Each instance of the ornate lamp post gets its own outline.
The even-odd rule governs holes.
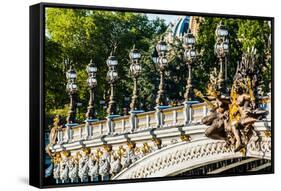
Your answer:
[[[167,44],[162,38],[158,43],[156,47],[156,48],[158,55],[157,59],[156,60],[156,65],[159,70],[160,74],[160,80],[159,89],[157,94],[156,103],[157,106],[167,106],[166,94],[165,87],[164,75],[166,68],[168,64],[168,61],[166,57],[167,49]]]
[[[118,79],[118,74],[116,70],[116,68],[118,64],[117,58],[111,54],[106,61],[106,62],[109,69],[107,73],[107,74],[106,78],[110,85],[110,98],[107,110],[108,117],[107,115],[108,123],[108,132],[109,134],[113,133],[112,124],[111,122],[112,118],[119,116],[120,115],[116,115],[116,105],[114,87],[115,89],[115,84]]]
[[[75,71],[73,70],[71,66],[70,65],[70,69],[67,71],[66,75],[68,82],[66,86],[66,89],[70,97],[70,104],[67,119],[67,125],[75,124],[76,118],[76,97],[77,87],[76,83],[77,75]]]
[[[86,69],[86,70],[88,74],[87,84],[89,88],[90,96],[86,116],[87,121],[94,120],[95,118],[94,101],[95,96],[94,93],[95,88],[97,85],[96,75],[97,69],[96,65],[91,60]]]
[[[72,134],[71,127],[74,126],[79,125],[76,123],[76,111],[77,105],[76,101],[77,86],[76,82],[77,76],[76,72],[73,70],[71,66],[70,65],[70,69],[67,71],[66,76],[68,81],[66,86],[66,90],[68,93],[70,97],[70,104],[67,119],[66,129],[67,135],[67,142],[70,142],[71,140]]]
[[[196,60],[196,55],[197,57],[196,51],[194,46],[196,41],[194,36],[191,32],[191,30],[189,30],[187,34],[184,35],[183,40],[183,46],[185,50],[184,55],[184,60],[188,68],[188,76],[187,80],[186,89],[184,97],[185,97],[185,101],[188,101],[193,100],[194,97],[192,89],[192,66]]]
[[[162,109],[168,108],[167,103],[165,88],[164,75],[166,68],[168,64],[168,59],[167,61],[166,55],[168,47],[166,42],[162,38],[158,43],[154,52],[152,55],[153,62],[155,63],[157,69],[159,70],[160,74],[160,78],[159,89],[157,93],[156,102],[156,108],[155,106],[156,111],[155,115],[156,119],[157,127],[159,127],[163,126],[163,118]]]
[[[110,99],[107,111],[108,115],[114,115],[116,113],[116,109],[115,92],[114,93],[115,82],[116,82],[118,78],[118,74],[116,70],[116,68],[118,64],[117,58],[111,54],[107,60],[106,62],[109,69],[109,72],[108,70],[106,78],[110,85]]]
[[[131,132],[133,132],[136,127],[136,122],[135,117],[136,113],[140,113],[144,111],[142,110],[138,110],[139,108],[139,99],[138,101],[139,96],[138,83],[138,79],[141,73],[142,68],[139,62],[141,56],[140,52],[136,49],[135,50],[135,45],[129,54],[129,55],[131,62],[130,68],[130,72],[133,78],[134,82],[134,86],[132,100],[130,106],[130,116]]]
[[[89,100],[86,116],[85,125],[86,136],[85,139],[86,139],[90,136],[92,136],[91,131],[92,133],[92,126],[89,124],[92,122],[97,121],[95,114],[94,105],[94,100],[95,96],[94,94],[95,88],[97,84],[96,76],[97,68],[95,64],[91,60],[86,69],[86,70],[88,74],[87,84],[89,88],[90,97]]]
[[[229,51],[229,39],[227,38],[229,34],[227,29],[222,21],[221,21],[219,25],[218,25],[215,33],[216,35],[215,54],[216,54],[219,60],[220,70],[219,75],[219,79],[218,84],[219,82],[219,88],[222,93],[226,93],[225,83],[227,79],[227,55]],[[225,62],[225,75],[223,79],[223,76],[223,62]]]
[[[140,75],[142,68],[139,62],[141,55],[139,51],[138,51],[134,46],[129,55],[131,62],[130,68],[130,72],[133,78],[134,82],[134,86],[132,100],[130,106],[131,111],[137,110],[139,105],[138,99],[139,93],[137,85],[138,81],[138,78]]]
[[[195,101],[194,98],[192,82],[192,65],[195,63],[197,54],[196,52],[195,45],[196,40],[190,29],[189,29],[188,33],[184,35],[182,40],[184,49],[184,62],[186,63],[188,70],[188,74],[186,87],[184,96],[185,100],[183,104],[184,104],[184,121],[185,125],[189,124],[192,120],[192,116],[190,110],[190,106],[193,104],[198,103],[198,101]]]

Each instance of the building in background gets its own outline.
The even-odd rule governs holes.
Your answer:
[[[192,33],[196,36],[197,36],[198,31],[199,33],[200,22],[203,21],[204,18],[203,17],[195,16],[191,16],[190,19],[190,23],[189,27]]]

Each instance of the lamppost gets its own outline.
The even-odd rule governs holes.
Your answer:
[[[86,69],[86,70],[88,74],[87,84],[89,88],[90,97],[89,100],[86,116],[87,121],[91,121],[95,119],[96,118],[95,114],[94,105],[94,101],[95,97],[94,92],[96,85],[97,87],[97,82],[96,78],[97,68],[95,64],[95,63],[91,62],[93,61],[91,60]]]
[[[186,87],[185,96],[184,94],[185,101],[190,101],[194,99],[194,95],[192,89],[192,66],[196,60],[196,50],[194,45],[195,45],[196,40],[190,29],[189,29],[188,33],[184,35],[183,40],[183,46],[185,50],[184,53],[184,60],[188,68],[188,75]]]
[[[94,102],[95,96],[94,94],[95,88],[97,85],[96,75],[97,69],[96,65],[91,60],[87,67],[86,66],[86,70],[88,74],[87,84],[89,89],[90,96],[87,109],[85,124],[86,137],[84,138],[86,139],[90,136],[92,136],[91,131],[92,133],[92,126],[89,124],[92,122],[97,121],[95,114],[94,106]]]
[[[184,121],[185,125],[189,124],[192,120],[192,114],[190,111],[190,106],[193,104],[198,103],[198,101],[195,101],[194,98],[192,82],[192,65],[195,63],[197,55],[195,47],[195,44],[196,40],[190,29],[189,29],[187,34],[184,35],[182,41],[183,42],[184,54],[183,59],[187,66],[188,70],[188,74],[184,97],[185,98],[184,105]]]
[[[157,49],[158,56],[155,63],[158,69],[159,69],[160,77],[159,89],[157,93],[156,104],[158,107],[161,106],[167,106],[166,92],[165,89],[165,81],[164,76],[166,68],[168,64],[168,61],[166,57],[167,49],[167,44],[162,38],[158,43],[156,46],[156,51]],[[155,60],[155,58],[152,59]]]
[[[217,27],[215,34],[216,34],[215,55],[216,54],[219,60],[220,69],[219,76],[218,85],[220,90],[222,94],[225,93],[227,93],[226,90],[225,84],[227,79],[227,56],[229,52],[229,41],[228,36],[229,34],[227,29],[223,22],[221,21]],[[223,76],[223,67],[225,67],[225,75],[223,79]],[[225,66],[223,66],[223,62],[225,62]]]
[[[139,95],[138,86],[137,86],[138,81],[138,77],[140,76],[142,68],[139,62],[141,55],[139,51],[133,47],[133,48],[129,54],[129,55],[131,62],[130,68],[130,72],[133,78],[134,84],[132,100],[130,106],[131,111],[134,111],[138,109],[139,105],[138,99]]]
[[[77,76],[76,72],[72,69],[72,66],[69,67],[71,68],[67,71],[66,75],[68,82],[66,86],[66,90],[68,93],[70,97],[70,104],[67,119],[67,125],[70,125],[75,124],[76,118],[76,99],[77,87],[76,82]]]
[[[70,141],[72,136],[71,127],[74,126],[79,125],[76,123],[76,111],[77,105],[76,101],[77,86],[76,82],[77,76],[76,72],[73,70],[71,66],[70,65],[70,69],[67,71],[66,76],[68,82],[66,86],[66,90],[68,93],[70,97],[70,104],[67,119],[66,129],[67,135],[67,142],[69,142]]]
[[[109,69],[107,73],[106,79],[110,85],[110,96],[107,111],[108,117],[107,115],[108,123],[108,132],[109,134],[113,133],[112,124],[112,118],[119,116],[120,115],[116,115],[116,105],[114,87],[115,89],[115,84],[118,79],[118,74],[116,70],[118,63],[118,61],[116,57],[111,54],[113,53],[111,53],[106,62]]]
[[[156,46],[156,51],[152,54],[152,58],[154,63],[155,64],[157,69],[159,70],[160,76],[159,91],[158,89],[156,100],[156,105],[155,110],[156,108],[156,112],[155,114],[157,127],[159,127],[163,126],[163,117],[162,110],[169,107],[167,104],[166,94],[165,87],[164,74],[168,64],[168,59],[167,61],[166,55],[168,47],[166,42],[165,42],[163,38],[158,42],[158,43]]]
[[[131,132],[133,132],[136,128],[136,121],[135,116],[138,112],[139,113],[143,112],[143,110],[139,110],[139,100],[138,79],[141,73],[142,68],[139,62],[141,56],[140,52],[136,49],[135,50],[135,45],[129,54],[129,55],[131,62],[130,68],[130,72],[133,78],[134,84],[132,99],[130,105],[130,116]]]

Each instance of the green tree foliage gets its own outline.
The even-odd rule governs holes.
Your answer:
[[[143,69],[142,76],[140,80],[140,96],[143,108],[153,107],[154,102],[153,91],[157,77],[154,65],[150,57],[151,48],[156,42],[154,39],[165,31],[166,26],[163,20],[158,19],[151,21],[143,14],[138,14],[126,12],[117,12],[71,9],[64,9],[48,8],[46,12],[46,81],[46,112],[48,116],[52,116],[56,112],[60,112],[65,118],[67,107],[64,106],[68,103],[68,96],[65,90],[66,79],[65,74],[71,62],[78,74],[77,82],[79,89],[78,94],[79,102],[83,104],[79,109],[78,118],[80,121],[84,120],[84,114],[87,109],[88,96],[89,96],[86,83],[87,75],[85,69],[91,58],[95,62],[98,68],[97,78],[98,84],[96,91],[96,108],[98,117],[103,118],[105,115],[105,110],[99,101],[103,99],[108,100],[109,92],[109,88],[105,78],[108,70],[106,60],[116,45],[117,47],[115,54],[119,61],[118,70],[120,78],[118,81],[116,89],[119,112],[121,114],[124,107],[129,104],[123,98],[131,96],[132,88],[132,80],[129,74],[129,67],[130,63],[128,55],[134,44],[141,50],[142,56],[141,62]],[[71,61],[65,62],[66,58]]]
[[[215,32],[216,28],[220,21],[222,20],[228,29],[229,33],[230,53],[228,57],[228,85],[230,85],[236,70],[237,62],[240,61],[242,54],[249,48],[255,47],[257,50],[258,60],[256,69],[261,71],[259,76],[260,80],[264,82],[265,86],[264,90],[268,92],[268,83],[271,78],[271,60],[267,58],[271,55],[271,49],[269,45],[268,45],[271,32],[271,28],[268,21],[262,20],[254,20],[226,18],[207,17],[200,21],[200,25],[199,30],[197,37],[197,42],[196,46],[200,54],[200,59],[196,66],[195,72],[195,86],[203,91],[206,86],[206,81],[208,81],[209,75],[211,70],[215,67],[219,68],[218,59],[214,56]]]

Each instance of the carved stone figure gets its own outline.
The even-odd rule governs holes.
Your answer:
[[[70,175],[68,175],[72,183],[73,182],[77,182],[78,180],[78,164],[75,158],[73,157],[71,157],[68,162],[69,174]]]
[[[86,153],[84,156],[80,156],[79,163],[79,169],[78,174],[81,181],[82,182],[88,181],[88,176],[89,166],[88,168],[89,157]]]
[[[55,153],[53,156],[52,161],[54,165],[53,172],[53,176],[56,181],[56,183],[59,183],[60,179],[60,170],[61,154],[59,153]]]
[[[68,170],[69,170],[66,162],[64,161],[62,161],[60,165],[60,178],[62,182],[63,183],[67,182],[68,178]]]
[[[95,177],[97,177],[99,174],[99,161],[97,159],[96,160],[92,154],[89,159],[89,164],[88,162],[89,170],[88,175],[91,177],[91,181],[93,181]]]
[[[60,177],[60,164],[58,163],[54,163],[53,173],[53,177],[56,181],[56,183],[59,183]]]
[[[125,154],[124,158],[124,162],[123,166],[124,168],[128,167],[137,160],[138,160],[138,158],[135,154],[134,149],[130,148],[127,148]]]
[[[99,174],[103,176],[108,176],[110,172],[110,153],[107,151],[105,151],[102,156],[100,160],[99,169]]]
[[[242,147],[246,147],[249,140],[254,132],[253,124],[262,116],[266,115],[267,111],[257,108],[257,101],[254,88],[256,87],[257,79],[257,74],[254,69],[256,64],[255,55],[251,52],[243,55],[241,63],[238,64],[236,72],[231,90],[230,97],[224,96],[218,91],[219,87],[217,86],[218,78],[215,69],[210,76],[210,82],[207,91],[207,96],[204,96],[199,90],[194,90],[196,95],[205,101],[210,106],[211,110],[210,114],[202,119],[202,123],[209,126],[205,132],[206,136],[215,139],[227,140],[228,144],[234,145],[234,151],[239,151]]]
[[[114,156],[110,166],[111,166],[110,172],[112,175],[116,175],[122,168],[121,161],[119,157],[118,156]]]

